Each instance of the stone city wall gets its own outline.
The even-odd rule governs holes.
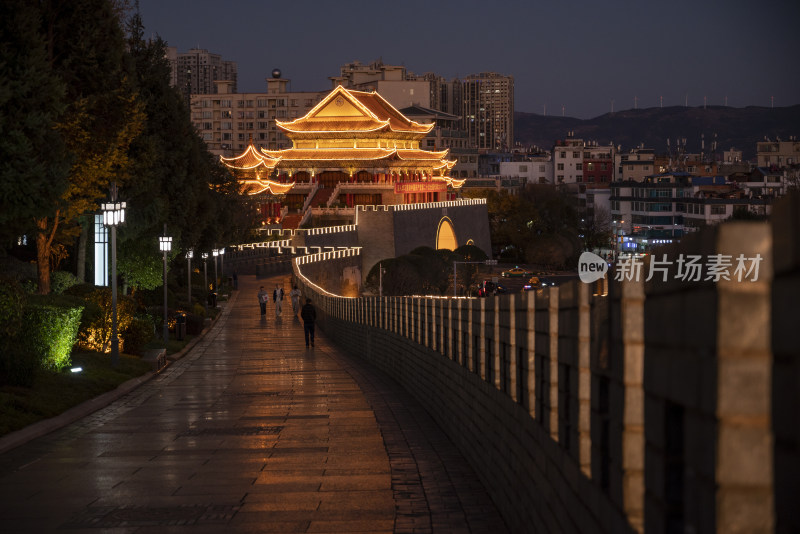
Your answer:
[[[347,350],[381,368],[417,397],[468,459],[497,504],[512,531],[573,532],[646,532],[694,531],[789,532],[798,531],[798,405],[800,357],[795,336],[800,282],[800,219],[796,199],[776,208],[773,223],[728,223],[685,238],[679,246],[656,251],[655,256],[681,254],[762,256],[758,281],[602,280],[590,285],[576,282],[557,288],[486,299],[414,297],[346,298],[318,289],[309,263],[295,265],[296,279],[318,304],[320,328]]]

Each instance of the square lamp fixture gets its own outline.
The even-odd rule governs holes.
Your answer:
[[[159,243],[161,252],[167,252],[171,251],[172,237],[164,236],[159,236]]]
[[[109,203],[104,203],[100,205],[103,212],[103,222],[104,226],[116,226],[125,222],[125,216],[126,202],[113,202]]]

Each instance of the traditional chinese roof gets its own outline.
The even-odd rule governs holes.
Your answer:
[[[277,160],[259,152],[255,147],[251,139],[246,150],[242,154],[229,158],[220,155],[221,162],[228,167],[239,170],[256,170],[261,167],[271,170],[276,166]]]
[[[464,179],[459,179],[453,178],[449,176],[435,176],[432,181],[441,181],[446,182],[447,185],[455,189],[461,188],[466,180]]]
[[[434,124],[421,124],[407,118],[376,92],[350,91],[339,85],[306,115],[291,122],[276,121],[278,127],[285,130],[291,139],[293,133],[316,133],[321,134],[343,132],[360,133],[384,131],[385,132],[425,135],[433,129]]]
[[[286,184],[277,183],[269,180],[251,179],[239,180],[240,194],[252,195],[256,195],[264,193],[275,195],[281,195],[285,194],[294,186],[294,182]]]

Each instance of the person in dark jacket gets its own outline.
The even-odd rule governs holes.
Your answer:
[[[316,311],[310,298],[306,298],[306,303],[301,310],[301,317],[304,322],[304,331],[306,347],[309,347],[309,341],[311,347],[314,347],[314,332],[315,328],[314,326],[316,318]]]

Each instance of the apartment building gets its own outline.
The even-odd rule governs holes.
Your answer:
[[[468,76],[461,81],[462,126],[478,150],[483,152],[508,150],[514,146],[514,77],[491,72],[487,72]]]
[[[251,138],[256,146],[273,150],[292,147],[292,143],[276,125],[275,121],[289,121],[306,115],[330,91],[314,92],[289,92],[288,87],[289,80],[280,77],[280,72],[275,72],[272,77],[267,79],[267,93],[234,93],[231,81],[217,81],[217,92],[213,94],[191,95],[191,112],[192,122],[206,143],[211,153],[228,157],[241,153],[247,146]]]
[[[506,178],[520,178],[523,184],[553,184],[553,162],[550,154],[540,154],[542,155],[527,156],[519,161],[505,161],[499,163],[499,172],[501,177]]]
[[[733,216],[736,211],[743,210],[755,215],[765,216],[771,213],[772,205],[781,193],[780,176],[755,173],[737,182],[722,176],[700,176],[684,172],[673,172],[648,176],[642,181],[616,181],[611,184],[610,206],[614,232],[619,244],[638,252],[646,251],[652,240],[676,239],[703,226],[719,223]]]
[[[615,180],[620,181],[643,181],[645,177],[656,173],[655,164],[655,153],[653,149],[645,148],[642,146],[632,149],[626,153],[619,151],[614,155]]]
[[[781,141],[779,138],[774,141],[765,138],[765,140],[757,143],[757,166],[762,167],[781,167],[800,164],[800,142],[794,137],[790,137],[789,141]]]
[[[574,134],[570,132],[566,139],[556,141],[553,152],[555,183],[561,185],[576,184],[586,184],[586,188],[603,188],[614,179],[615,158],[616,148],[612,145],[601,145],[594,141],[586,141],[574,138]]]
[[[237,63],[233,61],[226,61],[218,54],[214,54],[205,49],[194,48],[184,53],[179,53],[176,47],[167,47],[167,57],[171,70],[171,85],[178,88],[187,99],[189,95],[202,94],[215,94],[217,90],[216,81],[232,81],[231,92],[237,92]]]

